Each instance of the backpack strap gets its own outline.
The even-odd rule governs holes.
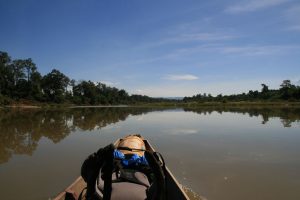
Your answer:
[[[81,175],[87,184],[86,198],[88,199],[92,199],[93,200],[98,199],[96,194],[95,188],[96,181],[99,174],[100,168],[104,167],[104,163],[107,165],[106,170],[110,171],[109,170],[112,165],[113,164],[107,164],[108,163],[110,163],[114,149],[114,146],[115,145],[111,144],[103,148],[100,148],[97,152],[92,154],[86,159],[82,165],[81,170]],[[107,190],[111,189],[108,184],[106,187]],[[110,173],[105,173],[108,174],[107,176],[109,176],[109,174]],[[109,177],[106,177],[106,179],[109,179]]]
[[[154,194],[149,193],[149,198],[146,199],[153,200],[165,200],[166,198],[166,194],[165,196],[166,189],[165,174],[158,159],[156,158],[154,153],[152,152],[146,151],[145,154],[145,156],[148,162],[150,167],[153,171],[155,180],[153,184],[155,185],[154,191],[155,190]]]

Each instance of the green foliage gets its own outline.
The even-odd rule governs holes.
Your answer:
[[[97,85],[90,81],[83,81],[73,87],[74,104],[75,103],[96,105],[97,104],[124,104],[129,103],[130,99],[129,95],[128,94],[125,90],[120,90],[114,87],[109,87],[104,84],[100,83],[97,84]]]
[[[9,105],[11,103],[11,99],[7,97],[0,94],[0,105]]]
[[[70,82],[70,79],[65,75],[58,70],[54,69],[53,70],[42,78],[42,89],[44,93],[46,101],[54,102],[57,103],[61,103],[64,101],[67,90],[67,88]]]
[[[155,103],[158,105],[163,105],[166,103],[191,103],[196,102],[200,103],[215,102],[224,104],[229,102],[276,101],[300,101],[300,87],[292,84],[290,80],[284,80],[278,90],[270,90],[266,84],[261,84],[262,88],[260,92],[251,90],[247,93],[231,95],[224,95],[220,94],[215,97],[210,94],[198,94],[191,97],[185,97],[183,101],[175,100],[171,100],[160,98],[153,98],[143,95],[130,95],[123,89],[118,89],[114,87],[110,87],[102,83],[95,83],[91,81],[86,81],[76,82],[65,75],[58,70],[54,69],[49,73],[43,76],[38,72],[35,64],[30,58],[26,59],[20,59],[12,60],[8,53],[0,51],[0,105],[6,105],[16,100],[30,100],[39,102],[56,103],[70,103],[86,105],[103,105],[126,104],[142,104]]]
[[[11,60],[7,52],[0,52],[0,93],[1,97],[0,102],[1,105],[8,104],[13,100],[31,100],[40,102],[57,103],[63,103],[67,102],[71,103],[87,105],[102,105],[125,104],[157,102],[167,101],[162,99],[139,95],[134,95],[130,96],[126,91],[122,89],[120,90],[114,87],[110,87],[104,84],[100,83],[95,84],[93,81],[83,81],[76,83],[76,81],[69,78],[58,70],[54,69],[49,73],[43,76],[38,72],[35,64],[30,58],[26,59],[21,59]]]
[[[5,52],[1,52],[0,50],[0,94],[8,96],[10,96],[13,88],[13,73],[10,66],[11,64],[11,59],[7,53]]]
[[[254,91],[250,90],[246,95],[245,93],[233,95],[224,95],[226,96],[219,95],[215,97],[208,96],[204,93],[203,95],[199,94],[196,95],[191,97],[186,97],[182,100],[185,102],[223,102],[223,103],[228,101],[232,102],[251,101],[279,101],[283,100],[294,101],[299,101],[300,99],[300,87],[298,86],[293,85],[290,80],[284,80],[280,86],[281,86],[281,88],[277,90],[269,90],[268,86],[265,84],[261,84],[262,87],[261,92],[258,91]]]

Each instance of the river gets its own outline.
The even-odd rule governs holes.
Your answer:
[[[61,191],[80,175],[80,168],[83,161],[89,154],[125,135],[132,133],[139,133],[149,140],[156,150],[163,154],[168,166],[180,183],[194,191],[205,199],[212,200],[280,200],[284,199],[293,200],[300,200],[300,108],[224,108],[213,107],[193,109],[189,108],[175,108],[169,109],[159,108],[113,107],[111,108],[76,108],[51,110],[37,109],[24,109],[0,110],[0,177],[1,199],[15,200],[20,199],[27,200],[49,199]]]

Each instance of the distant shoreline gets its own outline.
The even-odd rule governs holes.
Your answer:
[[[280,108],[289,107],[300,107],[300,102],[293,102],[283,101],[281,102],[225,102],[227,103],[219,102],[172,102],[150,103],[133,104],[123,105],[85,105],[63,104],[31,104],[33,105],[27,104],[25,105],[21,103],[19,104],[8,105],[4,105],[0,106],[1,109],[7,108],[10,109],[20,108],[25,109],[56,108],[111,108],[117,108],[140,107],[180,107],[195,108],[200,107],[198,108],[205,107],[276,107]]]
[[[124,107],[132,107],[129,105],[85,105],[83,106],[78,105],[74,106],[70,106],[69,108],[100,108],[104,107],[102,108],[109,107],[115,107],[119,108]]]

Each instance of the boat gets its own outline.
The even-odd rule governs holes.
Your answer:
[[[167,166],[166,168],[166,173],[165,171],[166,180],[166,184],[167,200],[190,200],[189,198],[185,192],[183,186],[177,181],[175,177],[168,168]],[[73,199],[77,200],[77,199],[82,191],[86,186],[86,184],[82,177],[80,176],[69,186],[63,191],[53,198],[53,200],[73,200]],[[154,148],[153,148],[149,142],[149,141],[144,139],[143,141],[144,141],[146,149],[147,150],[151,152],[155,152]],[[113,144],[117,147],[121,140],[122,139],[119,139]]]

